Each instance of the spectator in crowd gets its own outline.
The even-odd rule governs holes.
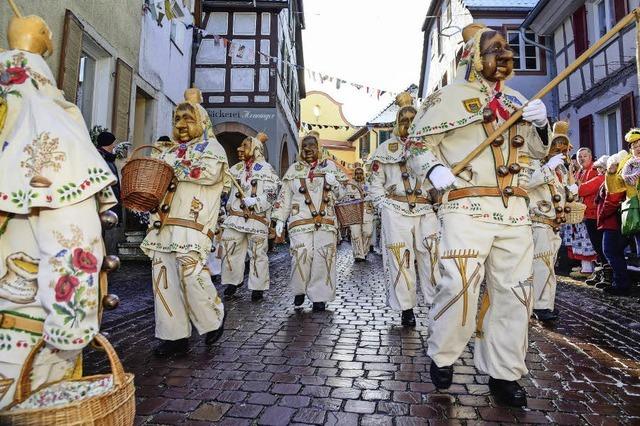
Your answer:
[[[620,205],[625,200],[625,192],[609,192],[608,183],[613,181],[607,177],[607,184],[602,185],[595,200],[597,205],[597,226],[603,235],[603,252],[612,271],[612,280],[608,283],[601,282],[595,287],[602,288],[604,292],[612,295],[625,296],[629,294],[630,285],[624,253],[626,244],[621,232],[621,226],[619,212]],[[627,154],[625,150],[613,155],[607,160],[607,176],[616,175],[620,158]]]
[[[118,204],[112,207],[110,210],[117,214],[120,224],[122,221],[122,214],[123,216],[120,191],[120,179],[115,162],[116,160],[116,154],[113,152],[116,145],[116,137],[111,133],[103,130],[97,137],[97,141],[98,151],[106,162],[110,170],[117,179],[117,182],[111,187],[118,202]]]
[[[638,196],[638,187],[640,175],[640,129],[634,127],[625,135],[625,139],[629,146],[629,153],[620,156],[620,162],[616,173],[607,175],[607,180],[608,190],[612,192],[625,192],[627,201]],[[632,237],[635,244],[635,249],[629,257],[628,266],[634,270],[640,270],[640,235],[637,234]]]
[[[602,233],[597,230],[597,213],[595,203],[595,198],[597,193],[605,178],[604,173],[606,166],[606,158],[602,156],[598,164],[599,168],[602,173],[598,173],[598,168],[594,167],[592,152],[589,148],[583,147],[577,151],[577,158],[580,169],[576,175],[576,181],[579,186],[578,191],[578,196],[581,197],[586,208],[583,222],[586,228],[590,242],[596,254],[596,260],[601,264],[605,262],[605,258],[602,249]],[[581,272],[593,271],[593,265],[586,267],[586,269],[583,261],[583,268]],[[597,275],[589,277],[591,282],[598,277]]]

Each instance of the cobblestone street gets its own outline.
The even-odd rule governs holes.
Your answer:
[[[169,360],[156,360],[151,353],[155,344],[153,307],[149,264],[129,263],[111,277],[111,291],[121,296],[120,308],[105,315],[104,327],[128,370],[136,374],[138,424],[163,424],[282,425],[286,424],[397,425],[451,424],[482,422],[508,423],[609,424],[640,424],[640,305],[638,297],[616,299],[602,296],[600,292],[573,281],[560,283],[557,305],[561,315],[554,328],[545,328],[532,320],[528,358],[529,376],[521,381],[530,397],[528,409],[510,409],[497,406],[489,395],[486,376],[475,371],[469,348],[455,367],[454,384],[447,392],[438,392],[430,382],[428,370],[430,361],[425,352],[427,308],[417,309],[418,328],[406,330],[399,326],[400,316],[385,307],[381,258],[371,253],[367,263],[354,264],[347,242],[339,249],[337,298],[324,313],[312,313],[308,301],[303,312],[294,311],[287,285],[289,271],[288,254],[282,247],[271,255],[271,288],[262,302],[252,304],[249,291],[243,287],[233,299],[225,301],[228,317],[223,338],[209,349],[194,332],[189,355]],[[89,372],[108,370],[107,361],[92,351],[85,368]]]

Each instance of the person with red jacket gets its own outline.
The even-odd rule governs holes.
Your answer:
[[[608,192],[606,184],[602,184],[595,199],[597,210],[597,229],[602,233],[603,239],[603,251],[606,258],[613,271],[613,276],[612,285],[603,287],[604,292],[612,295],[625,296],[629,294],[630,288],[627,266],[624,254],[625,246],[625,240],[621,233],[621,224],[620,220],[619,209],[626,196],[625,192],[613,193]],[[612,155],[607,163],[607,170],[611,173],[615,173],[617,169],[619,157],[616,155]]]
[[[601,157],[598,162],[593,163],[591,149],[583,147],[578,150],[577,156],[579,164],[581,168],[576,175],[576,180],[579,186],[578,191],[578,196],[582,198],[583,202],[586,206],[584,221],[590,239],[594,250],[597,254],[597,260],[602,263],[606,262],[602,247],[602,234],[597,227],[597,212],[595,202],[596,195],[605,178],[606,164],[606,156]]]

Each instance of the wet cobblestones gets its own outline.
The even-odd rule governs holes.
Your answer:
[[[295,312],[287,286],[289,271],[288,254],[282,247],[270,256],[272,284],[263,302],[250,302],[250,291],[243,287],[233,299],[224,302],[229,315],[222,339],[208,349],[200,336],[193,335],[188,356],[166,360],[154,359],[154,317],[149,264],[129,263],[111,277],[111,291],[121,296],[121,307],[105,314],[103,328],[119,353],[127,370],[136,374],[137,424],[158,424],[283,425],[288,424],[377,425],[473,424],[477,423],[640,424],[640,302],[637,297],[614,299],[569,279],[559,285],[557,305],[561,315],[555,326],[547,328],[532,320],[527,364],[531,373],[521,381],[530,397],[527,410],[498,407],[488,393],[488,376],[477,373],[469,350],[465,351],[455,368],[454,383],[447,392],[438,392],[430,382],[428,370],[430,361],[425,352],[427,307],[416,309],[418,327],[408,330],[399,326],[399,314],[385,308],[381,258],[370,253],[369,262],[354,264],[347,243],[339,248],[337,297],[324,313],[312,313],[308,302],[303,312]],[[107,371],[108,364],[94,352],[86,360],[86,372]]]

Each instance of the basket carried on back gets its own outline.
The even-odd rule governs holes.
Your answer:
[[[356,185],[349,183],[348,185],[355,187],[360,193],[362,199],[351,200],[344,202],[336,203],[335,208],[336,215],[341,226],[345,227],[353,225],[362,224],[364,215],[364,194],[360,188]]]
[[[586,208],[585,204],[578,202],[569,202],[571,203],[566,203],[565,207],[570,208],[570,212],[567,213],[565,217],[566,219],[566,223],[573,225],[580,223],[583,221]]]
[[[130,373],[125,373],[122,365],[113,347],[104,336],[97,334],[94,339],[105,350],[111,366],[111,374],[102,374],[89,376],[78,379],[46,384],[35,391],[31,392],[31,377],[34,361],[37,354],[44,345],[44,341],[40,340],[33,348],[26,360],[18,380],[13,403],[0,413],[0,425],[63,425],[67,426],[80,425],[128,426],[133,424],[135,415],[135,396],[134,375]],[[47,390],[56,386],[89,384],[101,382],[111,383],[111,387],[106,387],[104,392],[59,405],[40,407],[38,401],[44,401]],[[24,408],[25,403],[31,403],[38,408]]]
[[[157,147],[150,145],[143,145],[134,151],[130,160],[126,163],[122,169],[121,194],[123,206],[131,210],[141,212],[146,212],[155,209],[161,202],[174,175],[172,166],[163,161],[152,157],[132,158],[142,148],[150,147],[160,151]]]

